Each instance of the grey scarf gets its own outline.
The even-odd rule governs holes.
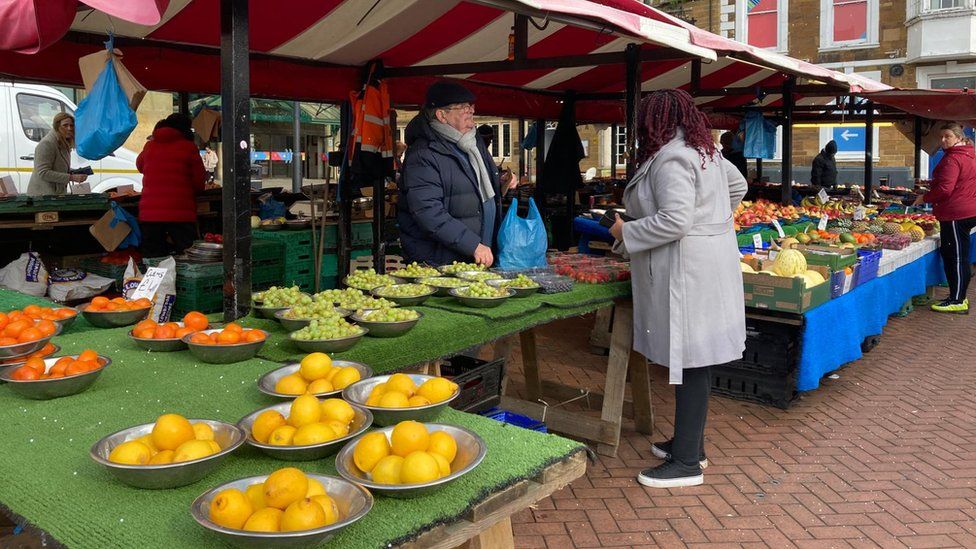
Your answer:
[[[436,119],[430,121],[431,128],[443,138],[457,145],[461,150],[467,154],[470,163],[478,179],[478,193],[483,203],[495,196],[490,176],[484,163],[482,155],[477,146],[476,133],[474,129],[464,134],[452,126],[442,123]]]

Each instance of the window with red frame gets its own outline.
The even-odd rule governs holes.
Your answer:
[[[747,40],[750,45],[762,48],[777,48],[779,44],[779,19],[778,14],[779,0],[746,0],[747,20]]]

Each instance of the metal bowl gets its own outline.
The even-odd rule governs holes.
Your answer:
[[[87,321],[94,326],[101,328],[113,328],[127,326],[135,324],[149,316],[152,308],[148,307],[126,311],[87,311],[88,305],[86,304],[78,308]]]
[[[55,336],[61,333],[62,329],[60,325],[58,325],[54,334],[50,336],[44,337],[38,340],[22,343],[17,343],[12,345],[0,346],[0,359],[11,359],[23,357],[27,357],[37,351],[41,349]]]
[[[419,316],[415,319],[402,321],[388,322],[368,320],[360,316],[358,312],[353,314],[351,317],[356,324],[368,330],[368,334],[373,337],[385,338],[398,337],[405,334],[414,328],[424,315],[421,311],[416,311]],[[366,315],[372,312],[363,310],[363,314]]]
[[[431,421],[438,417],[441,411],[460,395],[459,389],[450,397],[443,401],[424,406],[397,408],[392,408],[369,406],[365,403],[373,389],[379,384],[387,382],[391,376],[383,375],[363,379],[350,385],[342,393],[343,399],[350,403],[364,407],[373,414],[373,420],[376,425],[385,426],[394,425],[402,421],[411,420],[423,422]],[[407,374],[418,387],[425,382],[435,376],[416,374]]]
[[[332,339],[308,340],[299,340],[294,338],[294,333],[290,334],[289,337],[293,344],[303,351],[308,353],[315,352],[335,353],[345,351],[350,349],[358,343],[369,330],[364,327],[359,327],[362,331],[358,334],[342,338]]]
[[[278,381],[285,376],[293,374],[299,371],[301,365],[296,363],[279,368],[265,374],[258,380],[258,389],[263,393],[273,397],[287,399],[293,399],[300,395],[294,395],[277,392],[275,388]],[[362,379],[366,379],[372,376],[373,372],[369,366],[358,362],[341,360],[333,360],[332,365],[336,367],[346,367],[350,366],[356,368],[360,373]],[[330,392],[322,393],[314,393],[314,396],[321,398],[337,397],[343,390],[339,389]]]
[[[342,279],[343,285],[352,288],[358,289],[364,292],[369,292],[375,288],[390,284],[382,284],[369,288],[349,284],[348,279],[350,278],[347,276]],[[392,284],[399,284],[403,282],[402,280],[396,277],[389,275],[385,275],[392,279]]]
[[[78,309],[73,307],[60,307],[63,308],[70,309],[75,311],[75,315],[62,319],[54,320],[54,322],[61,326],[61,330],[62,332],[74,323],[77,319],[80,313]]]
[[[310,473],[305,475],[318,481],[337,505],[341,519],[330,525],[314,529],[289,532],[255,532],[226,528],[213,523],[209,518],[209,510],[211,502],[215,496],[226,489],[237,489],[243,492],[251,485],[264,482],[269,475],[250,477],[223,484],[206,492],[194,500],[190,509],[191,515],[200,525],[216,534],[224,541],[236,547],[249,548],[296,548],[317,547],[329,540],[341,530],[359,520],[371,510],[374,501],[372,495],[363,487],[340,478]]]
[[[398,485],[380,484],[370,480],[368,474],[360,471],[353,461],[353,454],[360,437],[346,445],[336,457],[336,467],[340,476],[365,487],[372,492],[396,498],[411,498],[428,494],[466,474],[480,464],[487,452],[487,446],[481,437],[466,428],[451,425],[432,423],[424,423],[429,432],[444,431],[451,435],[457,443],[457,454],[451,465],[451,475],[427,483]],[[394,426],[390,426],[377,430],[390,438]]]
[[[530,296],[538,292],[541,286],[537,284],[537,286],[526,288],[503,286],[507,279],[486,280],[486,284],[493,287],[500,288],[506,287],[514,291],[515,293],[513,297],[518,298],[522,298]]]
[[[202,333],[209,334],[222,331],[220,329],[210,329],[188,334],[181,339],[187,345],[192,355],[202,362],[216,364],[228,364],[248,360],[255,357],[257,353],[266,342],[268,337],[268,332],[260,330],[266,338],[256,342],[248,342],[226,345],[204,345],[193,343],[189,340],[196,333]]]
[[[66,377],[42,380],[34,380],[28,381],[11,379],[12,373],[21,365],[6,366],[0,369],[0,381],[5,381],[12,390],[24,397],[36,400],[46,400],[68,396],[82,392],[90,387],[97,379],[105,368],[113,362],[107,357],[99,355],[98,360],[101,367],[96,370]],[[48,372],[61,357],[44,358],[45,372]],[[77,355],[67,355],[77,359]]]
[[[149,338],[138,338],[133,335],[133,331],[129,331],[128,335],[133,342],[139,347],[147,350],[151,352],[169,352],[182,350],[187,348],[186,343],[180,338],[167,338],[163,339]],[[177,322],[181,328],[185,326],[182,322]]]
[[[259,304],[261,302],[252,301],[252,308],[257,317],[275,320],[277,313],[287,310],[291,307],[290,306],[278,307],[265,307]]]
[[[459,294],[457,289],[452,289],[449,294],[455,298],[463,305],[475,308],[490,308],[499,306],[509,298],[515,295],[515,291],[509,287],[508,292],[508,296],[489,298],[483,298],[464,296]]]
[[[253,423],[260,414],[268,410],[275,410],[287,418],[292,402],[285,402],[257,410],[238,421],[237,427],[243,431],[246,442],[272,458],[290,461],[307,461],[320,459],[335,454],[345,443],[366,431],[372,425],[373,417],[370,411],[355,404],[351,404],[355,414],[350,426],[350,433],[343,437],[319,444],[299,446],[275,446],[258,442],[251,434]]]
[[[420,279],[419,283],[435,288],[434,296],[445,297],[449,297],[451,289],[464,286],[468,282],[449,276],[440,276],[436,277],[427,277]],[[448,281],[465,282],[462,284],[457,284],[445,283],[450,285],[446,285],[441,281]]]
[[[501,274],[484,271],[476,271],[464,271],[456,273],[455,277],[465,280],[474,281],[484,281],[504,278]]]
[[[33,355],[40,351],[40,350],[32,354],[10,359],[0,360],[0,369],[9,366],[18,366],[22,365]],[[46,358],[54,355],[61,350],[60,346],[52,343],[53,350],[40,358]]]
[[[199,459],[185,462],[155,465],[126,465],[109,461],[108,456],[114,448],[124,442],[150,434],[155,424],[150,423],[128,428],[106,436],[94,444],[89,453],[93,460],[109,469],[120,482],[137,488],[150,489],[166,489],[184,486],[197,482],[215,470],[229,454],[242,445],[244,441],[244,433],[235,425],[217,420],[189,419],[190,423],[207,423],[214,432],[214,439],[222,448],[221,452]]]
[[[421,279],[429,277],[434,277],[439,275],[435,274],[415,275],[410,275],[402,274],[402,269],[389,272],[390,275],[402,280],[409,282],[415,282]],[[440,272],[435,269],[437,268],[432,268],[435,273]]]
[[[301,230],[306,229],[311,227],[311,219],[296,219],[294,220],[286,220],[284,224],[284,228],[288,230]]]
[[[463,272],[467,272],[463,270],[461,271],[455,271],[452,269],[453,265],[442,265],[437,268],[440,273],[450,276],[456,276],[456,273]],[[482,268],[480,269],[469,269],[471,270],[480,271],[484,271],[488,268]]]
[[[395,285],[382,286],[374,289],[370,292],[374,297],[386,299],[394,302],[401,306],[409,306],[420,305],[436,292],[435,288],[419,284],[427,289],[422,294],[403,297],[382,295],[381,292],[384,288],[394,288],[405,284],[393,284]]]
[[[259,230],[268,231],[279,231],[284,228],[284,224],[278,224],[272,223],[270,224],[261,224],[258,228]]]
[[[297,331],[309,325],[313,319],[291,319],[284,316],[291,309],[289,308],[278,311],[274,315],[274,319],[278,321],[286,331],[291,332]],[[336,306],[335,311],[343,318],[347,317],[353,312]]]

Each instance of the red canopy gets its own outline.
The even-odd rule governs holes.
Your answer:
[[[942,90],[920,89],[893,89],[885,91],[870,93],[861,93],[860,96],[880,104],[890,106],[905,112],[929,119],[961,122],[970,127],[976,126],[976,97],[972,90]]]

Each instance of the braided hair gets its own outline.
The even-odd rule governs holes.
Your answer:
[[[668,89],[653,92],[643,98],[638,109],[637,118],[637,138],[638,142],[637,159],[638,163],[642,163],[653,156],[666,144],[674,138],[679,127],[684,130],[684,141],[688,146],[697,150],[702,161],[702,169],[717,151],[706,116],[695,106],[693,98],[684,90]]]

